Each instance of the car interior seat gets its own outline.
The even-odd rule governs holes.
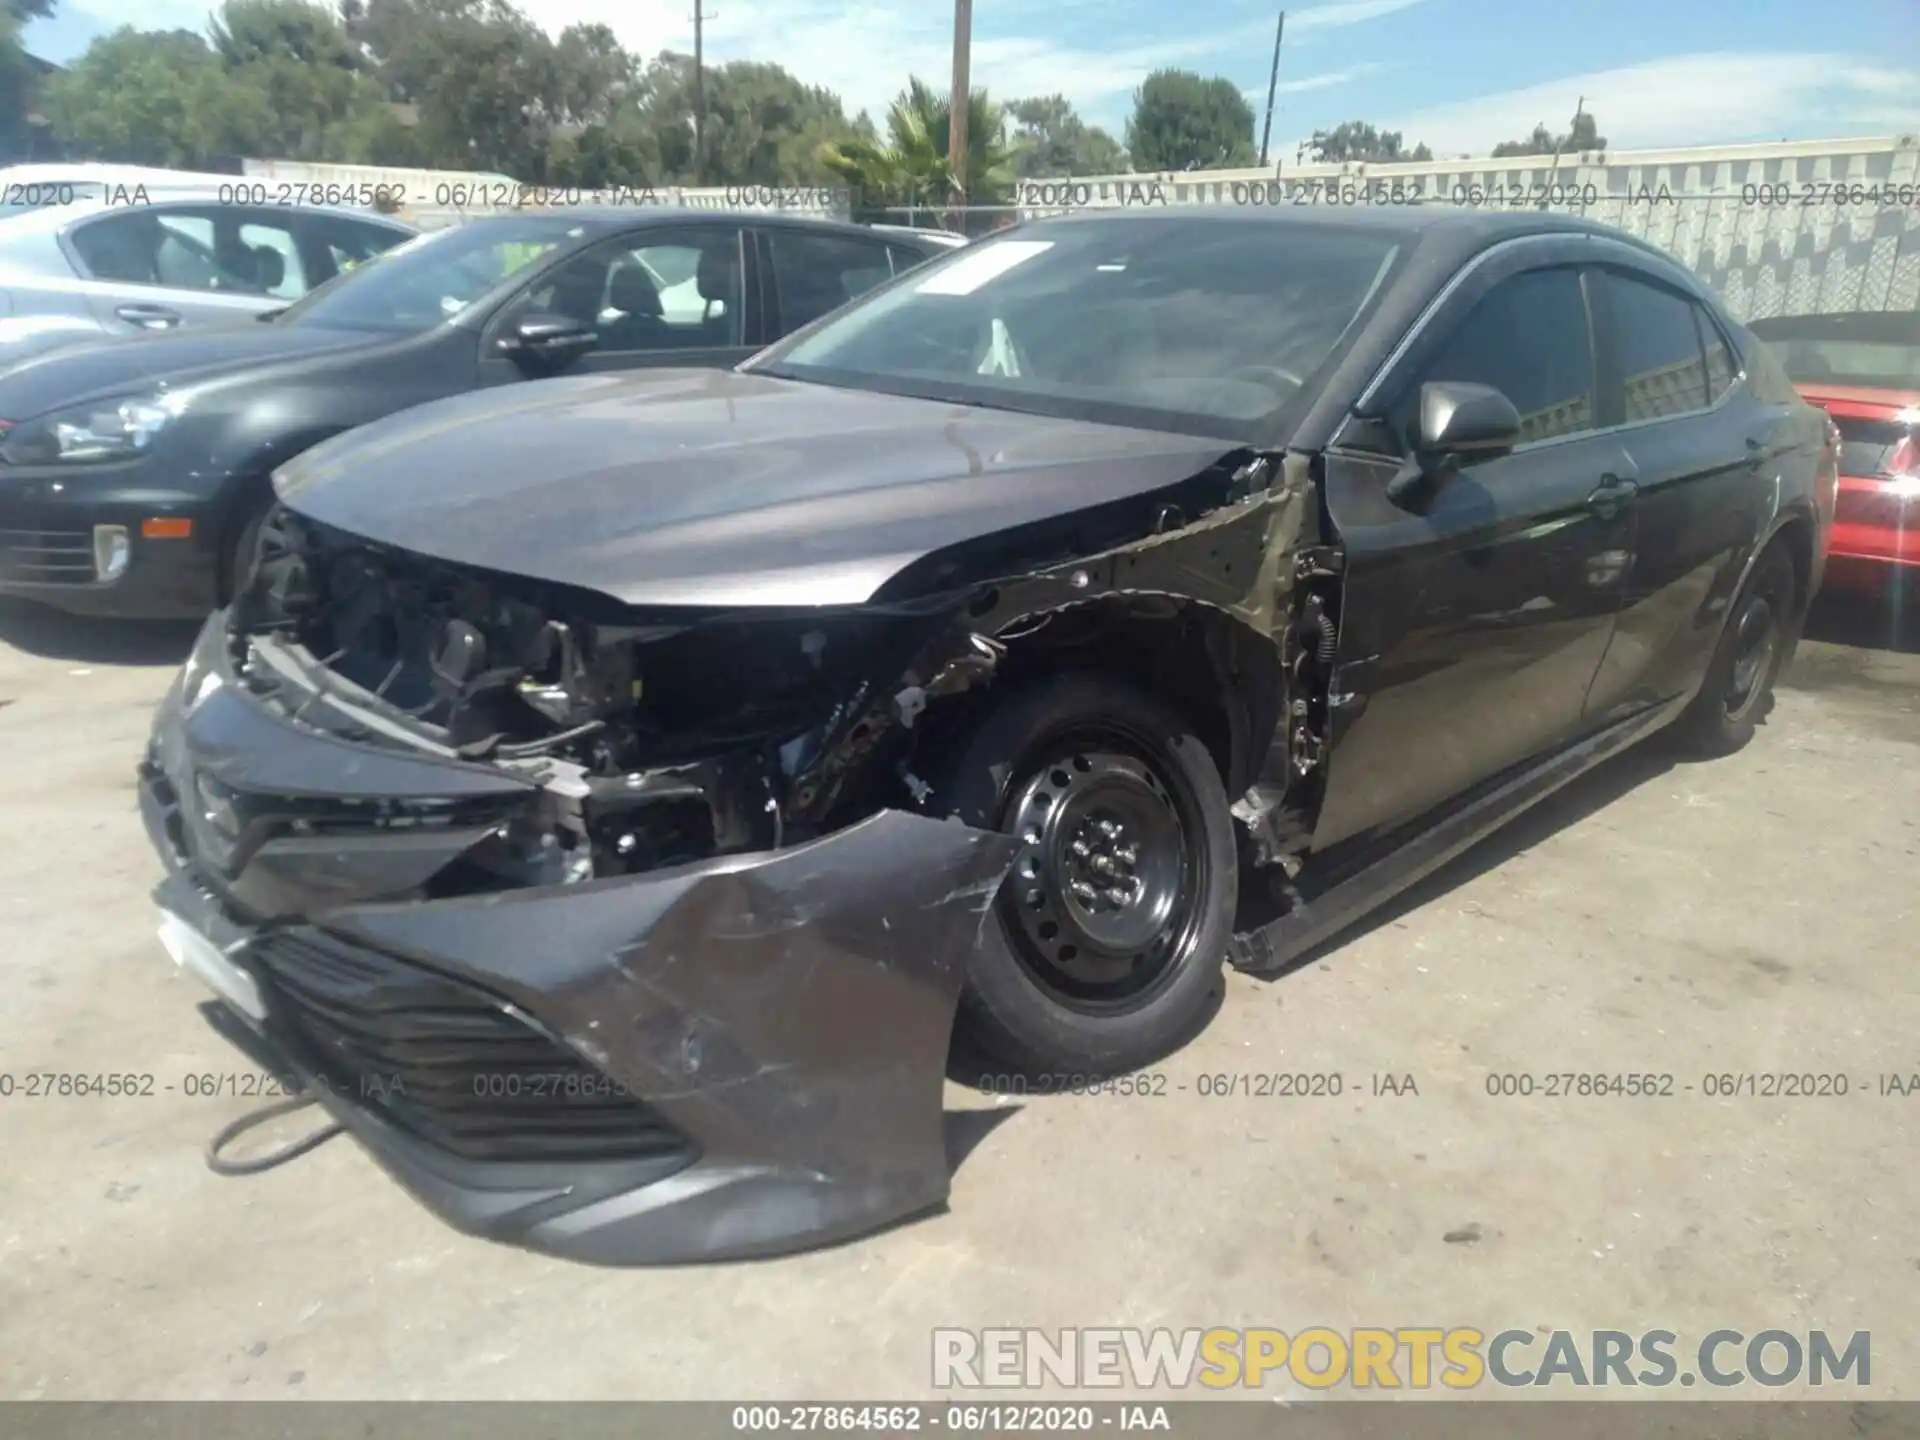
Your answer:
[[[262,292],[273,293],[284,283],[286,276],[286,266],[284,254],[271,246],[262,244],[250,247],[247,277]]]
[[[668,342],[663,303],[658,288],[645,270],[637,262],[617,266],[611,277],[607,299],[609,307],[623,313],[601,326],[602,347],[611,350],[642,350],[659,348]]]
[[[548,304],[544,307],[549,313],[595,327],[599,324],[602,297],[608,285],[607,271],[604,267],[592,264],[573,263],[564,266],[554,280]]]

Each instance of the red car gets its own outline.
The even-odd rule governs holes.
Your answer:
[[[1837,428],[1840,445],[1838,493],[1830,539],[1829,583],[1863,582],[1912,590],[1920,579],[1920,311],[1773,317],[1749,323],[1749,330],[1768,346],[1804,398],[1826,410]]]

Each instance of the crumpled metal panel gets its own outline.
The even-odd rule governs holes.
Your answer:
[[[529,1247],[603,1263],[666,1263],[763,1255],[844,1239],[942,1203],[950,1178],[940,1105],[949,1035],[966,967],[978,946],[1004,943],[989,906],[1016,848],[1012,837],[887,810],[834,835],[783,851],[732,857],[645,876],[439,902],[342,910],[325,918],[328,932],[412,959],[507,997],[698,1144],[702,1158],[669,1178],[540,1217],[514,1238]],[[436,1206],[460,1224],[461,1207]]]

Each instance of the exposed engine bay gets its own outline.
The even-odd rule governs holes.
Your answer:
[[[281,505],[264,526],[256,570],[230,609],[229,656],[237,680],[285,717],[338,738],[499,768],[522,777],[540,800],[509,819],[418,893],[425,898],[628,875],[741,851],[775,849],[840,828],[889,805],[938,814],[935,790],[948,723],[964,719],[964,696],[1011,669],[1152,664],[1154,686],[1223,715],[1215,748],[1224,773],[1235,755],[1246,762],[1228,781],[1257,866],[1274,866],[1306,845],[1307,828],[1295,802],[1314,795],[1332,630],[1325,596],[1303,571],[1293,607],[1252,626],[1228,615],[1271,543],[1272,507],[1233,500],[1230,466],[1203,479],[1213,516],[1196,524],[1161,504],[1145,539],[1124,543],[1125,566],[1158,569],[1122,578],[1113,565],[1097,584],[1081,561],[1035,565],[1016,581],[942,588],[933,598],[805,610],[637,610],[597,590],[448,562],[353,535]],[[387,807],[408,824],[435,823],[398,796]],[[1200,578],[1219,585],[1220,598],[1179,593]]]
[[[484,871],[466,884],[542,884],[637,872],[737,850],[773,848],[818,832],[842,804],[869,735],[857,712],[876,701],[868,676],[906,676],[887,700],[907,726],[931,695],[955,692],[992,673],[1000,647],[982,637],[921,684],[913,660],[942,627],[944,610],[684,616],[665,623],[638,623],[610,598],[517,576],[488,574],[366,542],[280,509],[265,530],[258,569],[233,608],[230,639],[236,676],[290,717],[337,736],[500,766],[539,784],[548,803],[468,858]],[[896,794],[911,795],[918,783],[895,775]]]

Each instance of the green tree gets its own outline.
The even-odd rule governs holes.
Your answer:
[[[444,168],[497,170],[529,182],[544,178],[547,145],[561,104],[554,42],[519,10],[501,0],[368,0],[346,16],[347,33],[371,55],[386,100],[410,105],[417,117],[413,143],[425,163]]]
[[[949,99],[915,76],[888,109],[885,142],[870,134],[857,134],[820,148],[821,164],[853,187],[857,214],[878,220],[889,206],[943,207],[957,188],[948,155],[951,108]],[[1006,137],[1006,112],[980,89],[970,94],[965,189],[969,204],[1001,204],[1011,195],[1015,177],[1013,151]]]
[[[711,73],[707,87],[707,173],[712,184],[828,184],[837,178],[819,158],[822,147],[853,139],[855,131],[838,96],[828,89],[806,85],[777,64],[735,61]]]
[[[193,169],[240,153],[246,125],[259,121],[259,110],[226,84],[219,58],[202,37],[189,31],[139,32],[128,26],[96,39],[70,69],[46,81],[41,104],[61,140],[79,152],[126,163]]]
[[[1400,131],[1380,131],[1370,123],[1350,120],[1325,131],[1315,131],[1308,143],[1309,154],[1316,163],[1340,163],[1355,162],[1384,163],[1430,161],[1433,157],[1431,150],[1423,143],[1408,148]]]
[[[1496,158],[1536,155],[1567,154],[1606,149],[1607,140],[1598,134],[1595,120],[1591,114],[1582,110],[1576,116],[1569,132],[1557,135],[1542,124],[1537,124],[1532,134],[1523,140],[1502,142],[1494,147],[1491,154]]]
[[[389,150],[383,132],[397,124],[382,91],[334,11],[305,0],[226,0],[209,27],[212,46],[221,63],[234,122],[250,140],[249,153],[262,157],[314,161],[363,159],[370,150]]]
[[[1174,171],[1254,164],[1254,111],[1236,86],[1224,78],[1204,78],[1194,72],[1164,68],[1149,75],[1136,94],[1134,111],[1127,129],[1126,145],[1135,168],[1144,171]]]
[[[1011,123],[1016,175],[1021,179],[1114,174],[1127,167],[1126,151],[1100,127],[1086,125],[1063,94],[1014,100],[1005,107]]]
[[[54,9],[53,0],[5,0],[0,5],[0,163],[27,151],[30,138],[28,118],[39,90],[39,72],[22,47],[21,34],[29,20],[50,16]]]

